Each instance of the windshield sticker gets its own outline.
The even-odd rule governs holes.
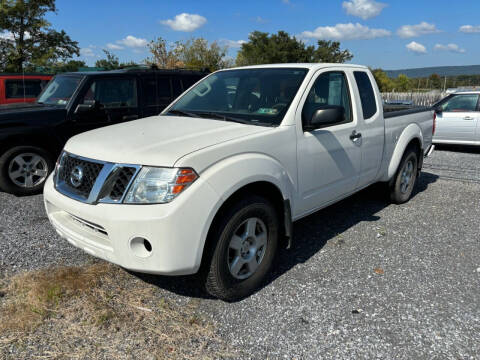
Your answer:
[[[275,115],[278,113],[278,109],[272,108],[259,108],[257,111],[258,114]]]

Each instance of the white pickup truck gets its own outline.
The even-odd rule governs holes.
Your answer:
[[[45,186],[44,199],[49,219],[61,237],[92,255],[134,271],[157,274],[172,275],[201,273],[207,290],[214,296],[231,301],[246,297],[259,287],[270,269],[278,247],[290,245],[293,222],[377,182],[387,182],[392,202],[403,203],[409,199],[426,154],[431,146],[433,127],[433,111],[429,109],[414,109],[384,114],[380,94],[370,71],[364,66],[332,64],[282,64],[255,66],[218,71],[201,80],[166,108],[161,115],[87,132],[69,140]]]

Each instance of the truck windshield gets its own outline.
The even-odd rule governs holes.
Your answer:
[[[210,118],[264,126],[278,126],[281,122],[309,69],[301,68],[257,68],[255,69],[243,69],[222,71],[214,74],[203,80],[191,89],[167,111],[167,115],[175,115]]]
[[[67,104],[77,88],[82,78],[77,76],[64,76],[60,75],[55,77],[51,80],[47,86],[40,95],[37,102],[42,104],[57,105],[61,105],[65,106]]]

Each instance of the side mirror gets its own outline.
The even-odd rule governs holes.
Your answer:
[[[437,114],[441,114],[443,111],[441,106],[438,106],[434,108],[434,112]]]
[[[343,122],[345,114],[345,110],[343,106],[327,105],[319,108],[314,112],[308,124],[305,124],[305,130],[313,130],[324,126],[331,125]]]
[[[75,114],[84,113],[89,112],[97,108],[98,104],[95,100],[85,100],[83,104],[79,104],[76,109],[75,112]]]

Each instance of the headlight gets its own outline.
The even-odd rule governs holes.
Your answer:
[[[198,178],[198,176],[193,169],[187,168],[169,168],[143,167],[134,181],[128,192],[124,202],[132,204],[146,204],[167,203],[171,201],[182,192]]]

